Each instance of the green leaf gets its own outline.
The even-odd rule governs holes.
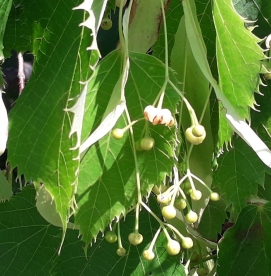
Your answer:
[[[221,103],[221,102],[218,103],[219,115],[219,126],[218,139],[218,143],[217,145],[218,151],[223,152],[224,146],[225,143],[225,147],[228,151],[228,149],[231,145],[231,138],[234,133],[234,129],[230,126],[229,122],[226,118],[227,112],[226,110]]]
[[[3,45],[3,38],[5,30],[8,17],[11,9],[12,3],[12,1],[8,0],[1,0],[0,5],[0,20],[1,24],[0,31],[0,62],[1,64],[4,58],[3,50],[4,46]],[[0,83],[1,87],[2,85],[2,83]]]
[[[222,103],[226,111],[226,117],[229,122],[234,129],[250,147],[252,147],[259,157],[267,166],[271,167],[271,152],[263,142],[244,120],[241,117],[227,98],[222,92],[219,86],[216,81],[213,77],[206,56],[206,52],[199,23],[196,16],[195,7],[195,3],[192,1],[182,0],[185,16],[185,24],[187,32],[187,37],[190,44],[191,50],[203,74],[213,87],[218,98]],[[226,141],[220,141],[220,144],[222,144]],[[258,76],[257,78],[257,84],[258,82]],[[228,138],[227,142],[231,138]],[[253,36],[252,34],[249,35]]]
[[[225,210],[226,209],[226,205],[224,201],[220,200],[221,201],[215,202],[209,201],[209,202],[204,211],[201,221],[199,225],[198,230],[202,236],[203,237],[210,240],[216,241],[218,237],[218,234],[220,234],[222,229],[222,225],[227,217]]]
[[[86,0],[85,0],[78,6],[73,8],[73,10],[84,10],[85,14],[87,11],[88,17],[83,19],[85,20],[79,25],[89,28],[91,31],[92,40],[91,44],[87,49],[87,50],[91,50],[93,51],[91,64],[93,67],[98,62],[100,54],[97,43],[97,35],[106,7],[106,5],[108,0],[94,0],[90,2]]]
[[[116,276],[121,272],[125,275],[143,275],[152,272],[152,275],[165,275],[177,273],[184,276],[183,266],[180,265],[180,256],[169,256],[165,251],[166,240],[162,232],[158,239],[154,251],[156,254],[156,258],[150,262],[145,261],[141,256],[142,252],[152,239],[155,232],[157,230],[158,224],[150,214],[144,210],[140,214],[140,228],[144,236],[144,240],[142,244],[136,247],[129,244],[127,237],[133,228],[134,220],[134,213],[128,214],[126,220],[121,223],[121,230],[122,242],[127,251],[127,256],[121,257],[116,255],[117,243],[113,244],[109,244],[105,239],[99,236],[96,242],[88,250],[87,259],[82,248],[82,243],[78,238],[78,232],[68,229],[63,247],[60,255],[57,255],[57,249],[61,240],[61,232],[59,228],[53,226],[44,220],[39,214],[35,206],[35,190],[33,186],[29,185],[5,204],[0,204],[1,223],[0,228],[1,233],[0,240],[0,269],[3,275],[65,275],[69,276],[86,274]],[[155,211],[160,210],[153,198],[150,198],[150,207]]]
[[[5,56],[9,56],[11,50],[22,51],[22,52],[31,51],[33,48],[33,42],[37,47],[37,51],[39,50],[38,48],[43,38],[50,38],[50,30],[54,30],[53,23],[50,19],[50,16],[56,12],[55,7],[51,6],[48,1],[36,1],[30,5],[29,1],[23,0],[14,0],[12,6],[7,24],[6,29],[4,36],[5,49],[4,50]],[[67,7],[62,10],[63,14],[67,13]],[[49,21],[50,23],[46,30],[45,26]]]
[[[271,201],[271,175],[267,175],[266,173],[264,186],[259,186],[258,191],[258,196],[266,200]]]
[[[174,161],[174,147],[176,143],[176,127],[169,128],[161,125],[149,126],[150,134],[155,141],[154,150],[137,152],[134,158],[134,148],[133,143],[144,137],[146,126],[146,120],[136,123],[133,127],[133,134],[128,130],[121,140],[115,140],[110,133],[93,145],[84,156],[81,163],[78,190],[78,210],[76,214],[76,224],[80,226],[80,230],[83,239],[87,244],[115,218],[126,212],[135,202],[137,197],[136,180],[136,169],[140,172],[141,191],[145,196],[154,184],[162,183],[171,172]],[[142,118],[144,108],[154,102],[164,82],[164,64],[152,56],[130,52],[130,73],[125,90],[126,103],[131,120]],[[83,140],[88,136],[90,129],[94,129],[100,123],[113,90],[121,72],[121,56],[119,51],[114,51],[103,59],[97,68],[93,78],[89,85],[89,93],[86,100],[86,109],[83,133]],[[163,107],[168,108],[175,113],[178,96],[172,88],[167,87]],[[127,114],[123,114],[116,124],[116,128],[124,128],[128,123]],[[171,71],[170,76],[176,84],[174,77]]]
[[[166,11],[167,36],[168,44],[168,48],[169,58],[171,55],[171,51],[174,44],[176,32],[178,27],[178,23],[182,15],[183,11],[180,0],[171,0],[169,4]],[[162,61],[164,62],[165,60],[165,34],[164,30],[163,25],[159,28],[161,28],[159,36],[156,42],[153,47],[153,55],[158,58]]]
[[[252,126],[261,138],[269,147],[270,149],[271,145],[271,140],[270,136],[271,132],[271,116],[270,112],[271,106],[271,91],[270,82],[267,82],[267,86],[263,86],[261,89],[262,95],[257,94],[256,96],[256,100],[259,105],[258,110],[259,108],[260,112],[254,111],[256,112],[253,111],[251,115],[252,119]]]
[[[76,13],[77,20],[77,25],[74,26],[74,29],[78,28],[78,23],[82,23],[79,25],[88,27],[92,32],[92,40],[91,45],[86,45],[86,48],[98,51],[96,37],[106,6],[107,0],[95,0],[88,6],[88,1],[84,1],[80,6],[74,7],[79,4],[77,0],[73,0],[69,2],[69,5],[51,5],[50,1],[43,1],[39,0],[32,3],[26,0],[15,0],[11,10],[4,38],[6,55],[12,50],[22,51],[23,52],[32,50],[35,54],[40,51],[46,52],[46,45],[43,40],[52,41],[52,36],[57,35],[58,32],[54,33],[55,29],[62,29],[62,33],[69,32],[70,23],[69,20],[74,13]],[[85,14],[75,11],[73,14],[72,9],[81,9],[85,10]],[[58,14],[57,21],[53,21],[56,14]],[[96,56],[94,64],[98,60],[98,56]],[[63,53],[68,51],[63,48]],[[73,29],[71,33],[75,33]],[[88,18],[86,15],[88,12]],[[75,31],[79,32],[78,29]],[[57,22],[57,27],[55,24]],[[76,38],[77,36],[72,37]]]
[[[214,3],[214,22],[216,27],[217,35],[216,41],[217,43],[217,57],[219,76],[220,86],[223,93],[227,98],[238,113],[242,119],[249,119],[250,117],[249,107],[254,108],[255,101],[254,98],[254,92],[258,91],[259,79],[259,74],[261,70],[261,62],[264,58],[263,51],[258,44],[261,40],[255,36],[248,30],[244,26],[244,21],[233,8],[231,0],[223,0],[222,4]]]
[[[80,147],[80,153],[84,152],[87,149],[103,137],[109,132],[110,132],[126,108],[125,87],[128,77],[130,66],[128,46],[128,33],[129,17],[132,3],[125,11],[123,17],[123,34],[121,34],[121,41],[120,39],[121,51],[118,52],[123,56],[119,57],[122,59],[122,73],[115,85],[103,116],[102,121],[98,127],[94,131],[84,142]]]
[[[244,18],[251,21],[257,21],[256,25],[261,27],[254,30],[262,35],[258,37],[263,37],[267,35],[266,31],[269,27],[270,29],[271,19],[271,4],[269,0],[256,0],[258,1],[251,0],[245,1],[247,0],[233,0],[234,7],[239,14]],[[250,22],[249,25],[253,24],[255,22]]]
[[[268,276],[271,272],[271,238],[270,231],[271,223],[270,225],[271,217],[271,207],[270,202],[263,205],[250,205],[245,207],[241,212],[235,225],[225,232],[224,236],[220,242],[219,247],[217,271],[218,275],[224,276],[243,275],[251,276],[258,275]]]
[[[219,166],[214,175],[214,185],[219,187],[220,192],[221,190],[221,195],[228,205],[232,204],[237,215],[241,210],[247,203],[247,201],[251,194],[257,195],[257,188],[258,184],[263,185],[264,184],[266,167],[256,158],[255,154],[247,145],[243,143],[241,139],[235,139],[233,144],[233,148],[226,152],[218,159],[219,163]]]
[[[89,31],[80,29],[77,25],[83,20],[80,13],[71,11],[77,1],[70,2],[66,5],[51,6],[49,2],[38,1],[34,3],[25,2],[20,19],[16,24],[21,24],[19,27],[30,33],[34,43],[28,50],[33,50],[35,57],[35,61],[33,73],[29,82],[10,113],[10,137],[8,145],[8,159],[11,163],[12,168],[17,166],[19,175],[23,174],[27,180],[31,179],[38,185],[42,182],[56,204],[56,209],[60,216],[65,231],[71,208],[74,208],[74,195],[77,184],[77,178],[76,173],[79,168],[78,149],[70,150],[77,143],[75,135],[69,138],[71,128],[72,114],[65,111],[69,106],[72,98],[77,98],[84,86],[78,82],[88,79],[90,72],[89,68],[90,52],[86,51],[89,40]],[[23,33],[17,32],[13,39],[19,39]],[[33,24],[33,28],[25,27]],[[39,34],[36,33],[39,28]]]
[[[23,193],[17,193],[8,203],[0,205],[1,220],[0,253],[0,263],[2,274],[11,275],[25,274],[30,275],[38,275],[41,273],[44,275],[49,275],[48,265],[49,257],[53,259],[57,256],[57,249],[59,245],[61,237],[61,233],[58,228],[52,226],[44,220],[42,218],[37,211],[35,205],[35,188],[30,184],[24,191]],[[41,263],[40,259],[42,255],[43,260]],[[57,241],[55,240],[57,236]]]
[[[12,197],[12,193],[13,194],[11,185],[10,185],[4,175],[4,172],[0,170],[0,202],[3,202],[10,199]]]

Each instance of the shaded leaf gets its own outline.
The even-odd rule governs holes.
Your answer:
[[[0,170],[0,202],[3,202],[10,199],[11,198],[13,194],[11,185],[8,182],[3,173],[4,172]]]
[[[178,0],[172,0],[167,7],[166,14],[167,33],[168,47],[169,59],[171,55],[171,51],[174,44],[175,37],[177,30],[179,21],[183,12],[181,4],[182,3]],[[153,47],[153,55],[158,58],[162,61],[164,62],[165,58],[165,34],[163,26],[162,27],[159,36],[156,42]]]
[[[258,37],[264,37],[268,34],[267,32],[271,25],[271,4],[269,0],[235,0],[233,1],[234,7],[239,14],[244,18],[251,21],[245,24],[249,26],[254,26],[255,24],[261,28],[256,28],[252,31],[257,34]]]
[[[60,255],[57,255],[57,249],[61,241],[61,233],[60,228],[54,227],[43,219],[39,214],[35,206],[35,190],[33,186],[29,185],[23,191],[12,198],[10,202],[0,205],[1,221],[0,229],[1,233],[0,240],[0,268],[3,275],[65,275],[69,276],[86,274],[116,276],[121,272],[125,275],[147,275],[152,272],[152,275],[174,275],[176,272],[179,275],[185,275],[182,267],[180,264],[180,256],[169,256],[165,251],[166,240],[163,234],[159,236],[155,249],[156,257],[152,262],[145,261],[141,256],[143,250],[151,240],[158,226],[158,224],[150,214],[144,210],[140,214],[140,228],[144,236],[143,244],[137,247],[129,245],[127,237],[133,228],[134,220],[134,213],[128,214],[125,222],[121,222],[121,234],[123,244],[127,251],[127,255],[122,258],[116,255],[117,244],[110,244],[103,239],[100,235],[95,243],[88,250],[87,259],[82,248],[82,243],[78,238],[78,232],[68,229],[65,241]],[[153,210],[157,212],[159,208],[152,198],[150,205]]]
[[[0,20],[1,24],[0,31],[0,62],[1,64],[4,58],[3,49],[4,48],[3,43],[3,38],[5,30],[7,20],[11,9],[12,3],[12,1],[6,0],[1,0],[0,5]],[[0,82],[1,87],[3,85],[2,81],[3,81],[1,77]]]
[[[224,236],[220,242],[219,247],[217,273],[222,276],[230,275],[231,276],[245,275],[249,276],[260,275],[266,276],[271,274],[271,234],[270,236],[271,207],[270,202],[264,205],[248,205],[242,210],[234,226],[225,232]]]
[[[201,235],[205,238],[211,240],[216,241],[218,237],[222,230],[222,225],[227,217],[225,209],[226,205],[224,201],[220,200],[221,201],[215,202],[209,201],[209,202],[205,209],[198,229]]]
[[[261,163],[259,159],[255,158],[255,154],[247,145],[243,143],[241,139],[235,139],[234,141],[233,148],[226,152],[218,159],[219,163],[218,169],[214,172],[214,185],[218,186],[222,196],[225,200],[228,205],[232,204],[235,210],[236,214],[245,206],[251,194],[257,194],[257,188],[258,184],[262,185],[264,184],[266,167]]]
[[[1,263],[0,261],[1,270],[3,275],[33,275],[45,274],[49,275],[48,262],[48,255],[52,259],[56,257],[61,238],[61,231],[57,228],[52,226],[39,215],[35,206],[35,188],[31,185],[26,188],[23,193],[19,193],[12,197],[8,203],[0,205],[1,218],[0,255]],[[55,237],[57,237],[57,242],[55,241]],[[43,262],[40,261],[42,256]]]

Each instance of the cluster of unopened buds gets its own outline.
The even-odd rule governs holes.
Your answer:
[[[175,120],[171,113],[172,112],[168,109],[165,109],[157,108],[151,105],[148,105],[144,110],[144,115],[145,119],[149,121],[154,125],[163,124],[167,126],[172,126],[175,124]]]
[[[162,185],[159,186],[155,185],[152,190],[157,196],[158,203],[162,204],[162,214],[164,218],[168,220],[172,219],[176,217],[177,211],[175,210],[183,210],[188,207],[187,213],[185,217],[187,224],[195,223],[198,219],[198,215],[193,211],[191,209],[187,201],[187,198],[179,195],[172,200],[172,195],[173,197],[174,190],[173,186],[169,187]],[[180,186],[184,192],[184,193],[190,196],[192,200],[197,201],[201,199],[202,195],[201,191],[191,187],[191,184],[186,181]],[[210,191],[210,200],[215,201],[219,201],[219,194],[210,190],[207,186],[206,188]]]

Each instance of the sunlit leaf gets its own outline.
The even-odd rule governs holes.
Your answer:
[[[247,123],[239,114],[236,106],[231,104],[231,103],[221,90],[217,82],[213,77],[206,56],[205,46],[203,40],[202,35],[195,11],[195,6],[194,2],[190,2],[186,0],[183,0],[183,4],[185,15],[185,24],[187,31],[187,35],[191,48],[193,54],[203,74],[213,87],[218,98],[221,102],[223,106],[226,110],[226,117],[231,126],[246,142],[256,152],[259,157],[267,166],[271,167],[271,152],[265,144],[259,137],[251,128]],[[263,59],[263,54],[259,47],[256,43],[257,39],[255,38],[252,42],[257,47],[258,51],[256,55],[256,61],[252,62],[252,66],[255,62],[260,64],[258,53],[261,51]],[[230,137],[223,137],[224,141],[220,141],[219,146],[221,151],[221,148],[226,141],[227,144],[230,140]],[[256,80],[258,88],[259,79],[258,74]],[[226,133],[230,133],[228,129]],[[249,34],[254,37],[251,33]],[[261,71],[259,69],[258,73]]]
[[[261,70],[261,61],[264,57],[263,51],[258,44],[260,40],[244,27],[244,20],[238,15],[233,6],[231,0],[223,0],[221,6],[214,2],[214,21],[217,32],[217,57],[220,87],[223,93],[234,107],[242,119],[250,119],[249,110],[250,107],[254,108],[255,101],[254,98],[254,92],[258,91],[259,79],[259,73]],[[231,18],[231,20],[224,20],[227,18]]]
[[[67,221],[74,206],[74,195],[77,183],[76,173],[79,167],[78,150],[69,150],[76,145],[76,136],[69,137],[73,117],[72,113],[63,111],[71,105],[70,99],[75,98],[81,93],[83,85],[78,82],[88,79],[91,72],[89,66],[90,52],[86,51],[89,38],[88,28],[84,32],[77,26],[82,20],[82,14],[72,10],[77,1],[73,1],[66,5],[51,6],[49,2],[38,1],[34,3],[25,1],[21,7],[20,20],[13,22],[20,32],[14,34],[14,25],[7,25],[7,33],[12,34],[13,42],[21,39],[22,34],[27,38],[32,37],[25,45],[17,44],[15,49],[19,51],[27,49],[33,51],[35,58],[34,70],[29,82],[10,113],[10,133],[8,157],[13,168],[17,166],[19,175],[23,174],[27,180],[31,179],[37,184],[44,183],[46,189],[50,194],[56,205],[56,209],[60,216],[65,231]],[[7,37],[8,45],[12,45],[11,37]],[[20,8],[15,6],[15,10]]]
[[[155,140],[154,150],[137,152],[136,163],[133,151],[133,141],[138,141],[145,136],[146,120],[139,122],[133,126],[133,140],[129,129],[121,140],[116,140],[109,134],[92,146],[83,158],[80,170],[78,192],[78,210],[76,216],[76,224],[80,225],[80,231],[83,235],[83,240],[88,243],[114,219],[127,211],[135,202],[137,192],[136,187],[136,165],[139,170],[141,182],[141,190],[144,196],[153,184],[162,183],[171,172],[174,161],[174,148],[176,144],[176,127],[169,128],[161,125],[155,126],[149,126],[151,135]],[[142,54],[130,53],[131,64],[130,73],[125,92],[127,106],[131,120],[143,118],[143,111],[146,106],[154,102],[160,90],[164,80],[164,65],[155,58]],[[97,72],[90,84],[90,88],[86,103],[86,109],[83,136],[86,136],[95,125],[100,123],[113,89],[119,77],[121,65],[120,52],[115,51],[104,59],[97,68]],[[171,88],[167,88],[163,106],[175,113],[178,96]],[[123,128],[129,123],[124,113],[116,124],[116,128]],[[172,72],[170,77],[175,81]]]

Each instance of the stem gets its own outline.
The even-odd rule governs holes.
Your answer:
[[[167,80],[169,79],[168,60],[168,46],[167,29],[166,18],[165,14],[165,10],[163,0],[160,0],[162,9],[162,13],[164,26],[165,49],[165,79]]]
[[[153,212],[142,200],[141,205],[155,218],[162,228],[164,228],[164,223],[159,219],[157,215],[153,213]]]
[[[164,193],[161,193],[165,195],[171,196],[172,193],[173,195],[173,191],[171,190],[174,190],[174,186],[170,186]]]
[[[193,125],[199,124],[198,123],[198,122],[195,112],[193,108],[188,101],[183,95],[179,89],[175,86],[173,82],[169,79],[168,82],[177,93],[182,99],[184,103],[185,103],[191,118]]]
[[[208,97],[207,97],[203,107],[199,121],[201,123],[203,119],[205,113],[208,106],[211,93],[212,88],[210,85],[209,89],[209,93]]]
[[[186,80],[185,75],[186,77],[187,67],[187,55],[185,55],[184,66],[185,64],[184,68],[183,77],[183,83],[182,90],[185,91]],[[183,112],[184,101],[182,101],[180,105],[179,120],[178,128],[181,129],[182,116]],[[185,47],[187,47],[187,41],[185,38]]]
[[[166,18],[165,14],[165,10],[163,0],[160,0],[161,5],[162,9],[163,22],[164,26],[164,30],[165,48],[165,79],[163,84],[158,95],[159,101],[157,105],[157,108],[161,109],[163,103],[165,92],[166,87],[169,80],[169,68],[168,63],[169,65],[168,58],[168,46],[167,29]],[[154,103],[155,106],[157,100],[157,98]]]
[[[187,153],[186,162],[187,169],[191,168],[190,167],[189,162],[193,147],[195,146],[191,144],[190,145]]]
[[[199,261],[200,266],[202,267],[203,266],[202,253],[201,248],[199,244],[199,242],[197,242],[198,244],[199,254],[201,257]]]
[[[144,120],[144,118],[139,118],[141,119],[135,120],[122,129],[124,132],[126,131],[135,124],[140,121]]]
[[[117,223],[117,230],[118,242],[118,246],[119,248],[123,248],[121,239],[120,230],[120,223]]]
[[[112,228],[112,232],[115,232],[116,230],[117,223],[114,223]]]
[[[191,185],[192,190],[196,190],[194,183],[192,178],[190,169],[188,167],[187,172],[187,176]]]
[[[201,183],[204,187],[205,185],[205,187],[210,193],[214,192],[207,186],[207,184],[199,178],[193,174],[191,174],[191,176]]]
[[[141,203],[142,201],[141,191],[140,186],[140,176],[138,164],[137,159],[137,155],[136,150],[134,137],[133,132],[133,128],[131,125],[130,130],[132,143],[132,147],[133,153],[135,164],[136,178],[136,182],[138,194],[138,203]],[[126,116],[129,124],[130,126],[131,122],[130,116],[126,105],[125,110]]]
[[[150,137],[149,122],[147,121],[146,120],[144,130],[145,134],[144,132],[144,138],[146,138]]]
[[[175,199],[178,191],[180,187],[180,184],[185,180],[186,176],[184,176],[181,180],[180,182],[179,180],[177,167],[176,169],[176,166],[173,167],[174,175],[174,183],[173,188],[174,186],[173,190],[174,188],[173,193],[173,195],[171,199],[171,201],[169,205],[173,206],[174,204]]]
[[[163,230],[168,241],[171,241],[172,240],[171,237],[170,237],[168,232],[166,228],[164,226]]]
[[[136,180],[137,189],[138,195],[138,201],[136,206],[136,210],[135,227],[135,232],[138,233],[139,225],[139,210],[140,204],[142,201],[140,180],[140,176],[137,159],[135,143],[134,139],[133,130],[132,126],[131,125],[130,129],[132,143],[134,160],[135,162]],[[131,124],[131,121],[130,116],[126,105],[125,110],[125,112],[130,126]]]
[[[165,224],[166,226],[170,228],[173,232],[179,236],[181,240],[184,240],[185,237],[173,226],[170,224]]]
[[[118,28],[120,43],[120,45],[121,49],[125,49],[126,48],[125,45],[125,41],[122,28],[123,8],[124,0],[121,0],[120,6],[119,9],[118,27]]]
[[[136,208],[135,223],[135,228],[134,226],[135,232],[136,233],[138,233],[139,227],[139,215],[140,209],[139,211],[140,205],[140,203],[137,203]]]
[[[161,226],[160,226],[154,236],[152,241],[151,242],[150,247],[149,245],[149,250],[153,251],[153,248],[157,239],[159,234],[161,230]]]
[[[179,191],[184,199],[187,201],[186,195],[185,194],[181,188],[179,186]]]
[[[168,226],[170,228],[183,240],[184,236],[182,236],[178,230],[173,226],[169,224],[162,222],[152,211],[144,202],[141,202],[141,205],[155,218],[160,225],[160,227],[164,232],[168,240],[172,240],[171,239],[168,233],[168,232],[165,227],[166,226]]]

